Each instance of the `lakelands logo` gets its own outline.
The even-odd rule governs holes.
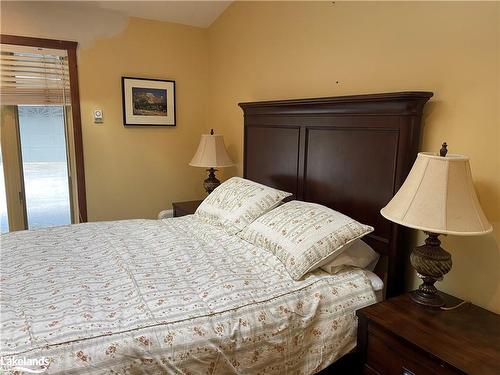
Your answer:
[[[50,363],[49,359],[45,357],[37,358],[29,358],[22,356],[24,357],[0,357],[0,374],[8,374],[16,372],[31,374],[42,374],[46,372]]]

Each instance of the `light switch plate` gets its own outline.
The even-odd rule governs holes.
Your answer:
[[[95,109],[94,112],[94,123],[103,123],[103,111],[100,109]]]

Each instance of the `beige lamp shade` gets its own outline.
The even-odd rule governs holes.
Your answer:
[[[481,235],[492,231],[492,227],[483,212],[476,195],[472,180],[469,159],[462,155],[456,155],[450,154],[444,157],[429,153],[419,153],[415,162],[407,178],[401,188],[389,203],[381,210],[381,214],[387,219],[404,226],[438,234],[469,235]]]
[[[234,165],[234,163],[229,156],[226,149],[222,135],[212,134],[202,134],[200,142],[197,151],[189,164],[190,166],[210,168],[226,167]]]

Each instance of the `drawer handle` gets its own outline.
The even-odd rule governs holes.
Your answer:
[[[416,375],[411,371],[409,370],[404,367],[403,367],[401,371],[401,375]]]

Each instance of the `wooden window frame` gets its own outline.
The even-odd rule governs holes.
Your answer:
[[[67,50],[70,82],[71,103],[73,134],[73,139],[75,155],[77,194],[79,222],[87,222],[87,211],[84,164],[84,160],[81,119],[79,89],[76,50],[79,42],[39,38],[31,37],[0,34],[0,43],[6,44],[45,48]]]

